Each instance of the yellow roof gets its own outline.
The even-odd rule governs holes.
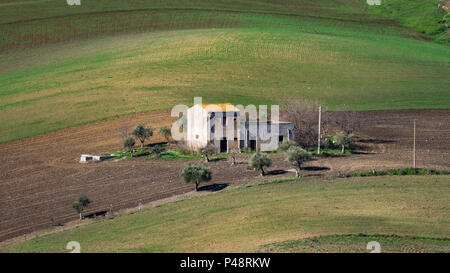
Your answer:
[[[239,112],[240,110],[236,107],[230,103],[223,103],[221,104],[202,104],[201,106],[209,112],[213,112],[218,111],[214,109],[221,109],[222,112]],[[208,109],[205,108],[209,107],[208,108]]]

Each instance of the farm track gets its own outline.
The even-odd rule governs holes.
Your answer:
[[[122,126],[133,126],[140,122],[146,123],[157,129],[172,122],[169,111],[155,111],[146,113],[136,114],[65,129],[23,139],[0,144],[0,213],[2,217],[0,225],[0,241],[51,226],[51,216],[58,223],[66,223],[78,218],[70,205],[80,193],[85,193],[93,202],[85,213],[89,214],[110,209],[111,204],[113,211],[134,207],[140,202],[145,203],[193,191],[192,185],[181,183],[179,173],[186,162],[198,162],[198,160],[155,161],[138,158],[128,161],[115,162],[111,161],[95,164],[81,164],[77,162],[81,153],[99,154],[120,149],[121,145],[119,131]],[[411,166],[412,156],[412,120],[417,119],[417,143],[418,167],[441,169],[449,169],[450,155],[450,109],[442,110],[407,110],[367,111],[358,113],[362,124],[357,143],[361,154],[332,158],[323,158],[308,163],[304,167],[320,167],[319,170],[305,168],[305,174],[326,177],[345,176],[357,171]],[[214,178],[209,184],[237,185],[260,181],[261,177],[256,172],[247,170],[246,164],[237,164],[230,173],[230,163],[224,160],[210,163]],[[290,168],[280,154],[271,155],[274,161],[273,170]],[[284,176],[292,176],[292,172],[278,175],[269,175],[263,179],[273,179]],[[152,139],[153,143],[163,141],[162,137],[157,134]],[[242,155],[241,161],[245,161],[247,155]]]

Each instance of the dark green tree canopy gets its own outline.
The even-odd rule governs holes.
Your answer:
[[[165,146],[161,144],[157,144],[152,147],[152,151],[158,159],[160,156],[160,154],[164,152],[165,150],[166,152],[166,148]]]
[[[91,202],[87,197],[87,196],[83,194],[84,195],[79,196],[78,200],[77,200],[83,207],[87,207]]]
[[[211,169],[202,165],[196,166],[189,164],[182,169],[181,176],[183,178],[186,183],[195,183],[196,185],[196,190],[198,190],[198,186],[200,182],[210,181],[212,177]]]
[[[141,143],[141,147],[143,147],[145,141],[152,136],[153,136],[153,128],[149,127],[147,127],[143,124],[138,124],[134,130],[133,129],[132,135],[138,139]]]
[[[80,195],[75,202],[72,203],[72,208],[76,210],[80,215],[80,220],[82,217],[82,212],[91,202],[87,197],[87,196],[83,194],[84,195]]]
[[[77,201],[76,201],[72,203],[72,208],[74,209],[79,213],[81,213],[83,209],[82,205]]]

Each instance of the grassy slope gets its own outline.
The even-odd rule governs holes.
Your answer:
[[[82,7],[67,7],[60,1],[29,1],[3,4],[0,29],[2,33],[0,45],[36,46],[42,43],[49,45],[24,50],[10,48],[0,54],[0,142],[28,136],[92,121],[129,113],[167,108],[179,103],[192,103],[193,95],[202,95],[207,102],[226,102],[249,104],[277,103],[286,98],[320,99],[331,109],[341,109],[344,104],[358,110],[404,108],[449,108],[450,96],[446,90],[449,84],[448,73],[450,58],[448,47],[405,38],[413,33],[390,23],[380,24],[377,18],[367,14],[365,5],[360,0],[324,1],[248,1],[158,1],[147,1],[84,1]],[[289,13],[289,16],[261,14],[266,12]],[[141,32],[134,34],[107,36],[118,32]],[[111,12],[106,11],[124,11],[138,8],[141,11]],[[53,44],[55,41],[72,40],[76,41]],[[148,9],[165,8],[156,12]],[[223,10],[242,10],[239,13]],[[176,8],[190,8],[189,12]]]
[[[444,24],[437,23],[442,20],[445,14],[448,14],[442,9],[437,7],[437,0],[390,0],[385,2],[380,6],[376,6],[369,8],[373,13],[396,20],[401,24],[405,26],[416,30],[431,38],[440,42],[448,44],[450,36],[446,33],[447,29]]]
[[[340,179],[329,181],[322,181],[315,178],[304,179],[300,182],[290,182],[235,188],[209,195],[166,204],[161,206],[83,226],[76,229],[44,236],[1,249],[1,251],[36,252],[64,252],[66,243],[73,240],[80,242],[83,252],[119,251],[124,252],[221,251],[293,251],[292,244],[299,251],[364,251],[368,240],[378,239],[382,246],[388,244],[391,251],[404,251],[405,244],[410,251],[428,250],[438,251],[445,247],[449,248],[448,241],[439,240],[448,236],[450,231],[448,202],[450,191],[450,181],[448,176],[426,176],[422,177],[383,177]],[[330,234],[359,234],[357,233],[397,235],[403,236],[397,239],[380,235],[364,239],[342,236],[322,238],[317,248],[300,248],[302,242],[286,243],[287,240]],[[404,236],[418,236],[437,239],[412,239]],[[337,244],[331,247],[329,242]],[[343,240],[349,247],[344,247]]]
[[[361,20],[363,23],[372,22],[374,18],[366,15],[365,7],[360,0],[343,0],[339,1],[327,0],[316,2],[305,0],[288,1],[254,0],[215,1],[203,0],[172,0],[168,1],[154,0],[140,0],[124,1],[118,0],[106,1],[94,0],[84,1],[81,6],[67,6],[66,1],[51,0],[49,1],[28,1],[16,3],[12,2],[1,5],[0,28],[0,49],[15,47],[26,47],[60,41],[92,37],[103,34],[152,30],[161,29],[179,29],[187,28],[237,26],[238,21],[229,14],[265,14],[269,13],[282,14],[288,14],[295,17],[322,18],[336,18],[340,20],[349,20],[353,22]],[[248,25],[248,21],[241,24]],[[223,14],[227,15],[217,19]],[[181,20],[180,17],[188,17]]]
[[[301,253],[320,253],[325,252],[348,253],[365,253],[369,252],[366,248],[368,242],[376,241],[380,243],[380,251],[384,253],[435,253],[448,253],[450,250],[450,238],[432,238],[413,236],[381,235],[377,234],[372,235],[360,234],[346,234],[342,235],[336,235],[318,236],[310,238],[296,240],[292,240],[266,245],[261,247],[261,251],[266,252]]]
[[[2,0],[0,2],[6,13],[0,19],[0,23],[7,23],[40,19],[62,16],[71,16],[96,12],[117,11],[127,11],[153,9],[200,9],[231,10],[247,12],[275,12],[293,14],[306,14],[314,16],[341,17],[354,18],[367,8],[363,5],[361,0],[323,0],[319,1],[299,0],[294,1],[288,0],[224,0],[220,1],[202,0],[132,0],[125,1],[119,0],[111,0],[107,1],[97,0],[84,0],[81,6],[67,6],[66,1],[50,0],[36,0],[14,1]]]

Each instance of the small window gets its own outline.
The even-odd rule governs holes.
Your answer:
[[[196,139],[199,139],[199,135],[197,133],[195,136]]]

